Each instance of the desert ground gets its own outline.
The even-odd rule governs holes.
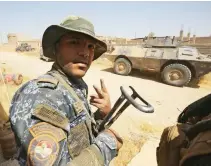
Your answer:
[[[89,94],[95,93],[93,86],[94,84],[100,86],[100,78],[103,78],[110,95],[112,106],[121,95],[120,86],[124,86],[130,93],[128,86],[132,86],[138,93],[154,107],[154,113],[148,114],[140,112],[134,107],[130,106],[124,111],[122,115],[111,127],[117,131],[124,139],[124,144],[118,156],[112,161],[110,165],[115,166],[134,166],[145,165],[156,166],[156,148],[159,142],[160,135],[163,128],[169,125],[175,124],[177,117],[186,106],[192,102],[210,93],[211,87],[211,75],[209,74],[202,78],[198,88],[190,87],[175,87],[164,84],[158,81],[153,74],[145,73],[140,73],[139,71],[135,71],[129,76],[122,76],[114,74],[112,70],[112,65],[106,58],[102,58],[95,62],[94,62],[84,78],[89,87]],[[17,54],[13,52],[0,52],[0,67],[11,73],[21,73],[24,77],[24,82],[43,74],[50,69],[53,62],[47,62],[40,60],[38,56]],[[8,114],[8,109],[9,103],[14,93],[20,86],[10,85],[6,85],[1,84],[0,100]],[[8,164],[1,156],[0,159],[0,165],[4,166]],[[94,112],[97,108],[92,107]],[[13,165],[10,161],[10,165]]]

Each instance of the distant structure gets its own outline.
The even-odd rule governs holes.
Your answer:
[[[41,45],[41,40],[37,39],[33,39],[30,37],[28,37],[24,35],[18,34],[10,33],[7,35],[8,39],[8,45],[15,45],[16,47],[23,43],[28,43],[26,44],[32,45],[30,46],[36,49],[39,49]]]
[[[109,45],[110,44],[122,45],[131,44],[139,44],[142,42],[138,41],[135,41],[128,38],[113,37],[109,36],[97,36],[97,38],[105,42]]]
[[[180,31],[180,33],[179,40],[182,41],[183,41],[184,30],[183,29],[183,24]]]
[[[157,38],[160,40],[162,40],[168,37],[172,39],[174,38],[177,41],[183,42],[184,44],[193,45],[205,45],[210,46],[211,44],[211,35],[206,37],[197,37],[195,33],[195,31],[192,37],[190,31],[187,34],[187,36],[184,36],[184,34],[183,25],[182,25],[178,36],[170,37],[172,36],[155,36],[154,33],[150,33],[153,34],[153,38]],[[30,37],[24,35],[22,34],[10,33],[7,35],[8,41],[8,43],[1,45],[5,48],[9,48],[9,50],[15,50],[16,47],[23,43],[27,43],[27,44],[31,45],[31,47],[37,49],[35,50],[40,50],[41,44],[41,40],[39,39],[33,39]],[[109,50],[111,46],[112,49],[112,45],[137,45],[142,44],[149,34],[146,34],[146,36],[138,38],[131,39],[127,38],[116,37],[108,36],[103,36],[98,35],[97,38],[107,43],[108,47],[108,51]]]
[[[31,45],[32,48],[35,48],[35,50],[39,51],[41,46],[41,40],[37,39],[33,39],[30,37],[22,34],[10,33],[7,36],[7,41],[9,42],[2,44],[0,50],[1,48],[1,52],[2,50],[9,51],[15,51],[17,47],[23,43],[28,43],[26,44]]]
[[[187,34],[187,36],[184,36],[184,32],[182,28],[179,33],[179,34],[178,38],[177,36],[175,36],[175,40],[182,42],[185,44],[196,45],[211,45],[211,36],[205,36],[197,37],[196,34],[193,34],[192,38],[191,35],[190,30]],[[144,37],[140,37],[142,38],[135,38],[130,40],[140,41],[138,42],[142,43],[144,42]],[[156,36],[153,38],[157,38],[162,40],[166,38],[167,36]],[[172,38],[174,37],[169,36],[168,37]]]
[[[8,40],[8,44],[15,45],[16,45],[18,38],[17,40],[17,35],[12,33],[11,33],[7,35]]]
[[[193,44],[195,44],[196,39],[196,35],[194,33],[193,38]]]
[[[190,45],[191,36],[190,29],[187,34],[187,41]]]

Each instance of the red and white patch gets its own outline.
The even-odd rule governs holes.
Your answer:
[[[39,158],[43,159],[49,157],[52,153],[52,146],[50,142],[46,141],[40,141],[36,146],[34,150],[34,152],[37,158]]]
[[[47,134],[41,134],[32,139],[29,146],[28,151],[28,162],[30,166],[37,165],[53,165],[56,159],[58,154],[59,148],[58,140],[51,135]]]

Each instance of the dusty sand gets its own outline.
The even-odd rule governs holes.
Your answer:
[[[203,77],[200,79],[199,86],[205,88],[206,89],[210,89],[211,85],[211,73],[207,74]]]
[[[155,149],[159,140],[160,134],[163,128],[176,122],[176,119],[179,114],[187,105],[201,97],[210,93],[211,87],[211,81],[207,81],[210,77],[210,75],[205,76],[208,78],[202,80],[199,88],[184,87],[182,88],[166,85],[155,80],[153,75],[143,74],[135,72],[130,76],[122,76],[112,73],[111,64],[105,66],[103,63],[108,62],[104,59],[97,62],[95,62],[88,72],[84,79],[87,83],[89,87],[89,94],[95,93],[92,86],[95,84],[100,86],[100,78],[104,78],[106,86],[109,91],[112,104],[114,104],[120,95],[120,86],[123,86],[127,89],[130,85],[134,87],[137,92],[151,104],[152,104],[155,110],[154,114],[147,114],[137,111],[133,106],[129,106],[118,120],[114,124],[112,127],[126,140],[121,152],[119,156],[112,161],[111,165],[124,165],[137,166],[137,162],[141,165],[146,165],[155,166],[156,161],[155,154]],[[12,71],[23,74],[25,78],[34,78],[46,72],[51,68],[52,62],[45,62],[34,56],[22,56],[15,53],[5,52],[0,54],[0,66],[7,66]],[[144,157],[148,153],[152,154],[150,161]],[[144,143],[143,150],[140,149]],[[97,108],[92,107],[93,111]],[[13,93],[11,92],[11,97]]]

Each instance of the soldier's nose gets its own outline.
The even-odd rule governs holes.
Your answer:
[[[80,50],[78,54],[79,56],[86,57],[86,58],[89,57],[89,45],[90,45],[88,41],[86,40],[85,39],[81,45]]]
[[[78,55],[82,57],[86,57],[85,58],[89,57],[89,55],[88,51],[81,51],[83,52],[79,52]]]

